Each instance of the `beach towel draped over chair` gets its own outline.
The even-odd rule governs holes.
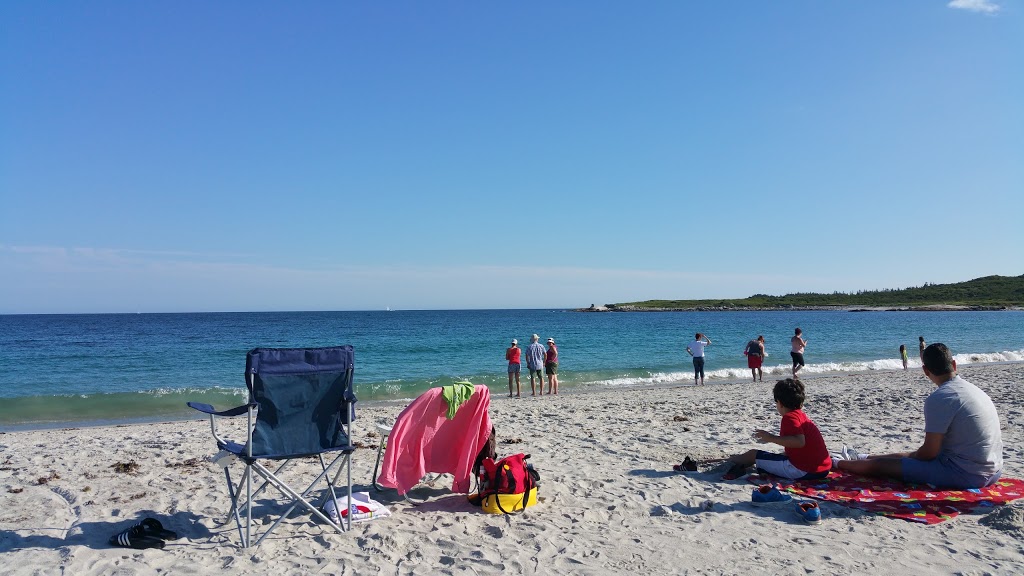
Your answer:
[[[218,448],[222,451],[216,460],[223,466],[231,499],[230,517],[235,519],[243,547],[257,545],[300,505],[339,532],[344,530],[341,524],[328,518],[320,509],[327,498],[336,498],[334,487],[343,470],[347,470],[347,492],[350,503],[352,496],[351,469],[351,427],[356,399],[353,382],[354,352],[350,345],[326,348],[294,349],[255,348],[246,357],[246,381],[249,392],[249,404],[218,412],[211,405],[188,402],[190,407],[210,415],[211,425]],[[288,509],[252,543],[252,499],[271,486],[285,496]],[[321,473],[301,492],[291,487],[280,478],[281,474],[295,458],[318,457]],[[248,417],[247,435],[242,443],[218,436],[215,418],[244,415]],[[328,489],[318,507],[309,501],[308,496],[322,480]],[[230,465],[235,458],[244,464],[244,473],[236,486],[231,480]],[[263,465],[260,460],[282,461],[274,472]],[[264,481],[254,492],[252,485],[254,473]],[[328,464],[323,455],[334,452],[338,455]]]
[[[447,418],[449,404],[444,400],[442,388],[434,388],[421,395],[400,413],[388,435],[382,470],[377,482],[381,486],[397,489],[400,495],[404,495],[429,473],[449,473],[453,475],[452,492],[466,493],[471,489],[472,468],[477,455],[490,437],[492,426],[489,414],[490,396],[487,386],[475,385],[473,395],[459,406],[452,419]]]

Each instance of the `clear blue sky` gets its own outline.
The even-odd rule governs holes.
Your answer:
[[[1008,0],[939,0],[910,2],[246,2],[6,2],[0,5],[0,313],[571,307],[654,298],[703,298],[902,287],[1024,273],[1024,4]]]

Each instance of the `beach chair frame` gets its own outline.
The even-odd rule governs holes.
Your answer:
[[[351,528],[351,515],[347,515],[347,522],[335,522],[320,510],[329,497],[334,499],[335,510],[342,510],[334,487],[345,470],[348,502],[352,501],[351,456],[355,449],[351,437],[351,427],[356,399],[353,386],[354,352],[350,345],[324,348],[255,348],[247,354],[246,373],[249,400],[247,404],[219,412],[207,403],[187,402],[187,406],[209,415],[212,434],[221,452],[213,460],[224,468],[231,504],[223,525],[234,519],[243,548],[257,546],[300,506],[340,533]],[[271,486],[286,497],[289,507],[261,534],[254,534],[252,519],[253,500]],[[281,479],[281,474],[296,458],[317,457],[322,471],[304,490],[298,491]],[[246,440],[240,443],[222,437],[217,430],[217,417],[236,417],[247,415]],[[318,506],[309,501],[309,495],[323,481],[328,489]],[[244,471],[237,484],[232,481],[230,466],[237,460],[244,464]],[[276,469],[270,470],[261,460],[282,461]],[[323,455],[328,453],[338,453],[328,464]],[[257,477],[263,483],[253,490],[253,477]]]

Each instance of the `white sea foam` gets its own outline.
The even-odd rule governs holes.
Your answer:
[[[1019,362],[1024,361],[1024,349],[1015,351],[1008,351],[993,353],[975,353],[958,354],[953,357],[958,364],[972,364],[1002,362]]]
[[[800,374],[828,374],[899,370],[904,368],[900,359],[885,358],[867,361],[811,363],[801,369]],[[694,376],[691,370],[655,373],[648,376],[628,377],[618,377],[587,383],[593,385],[623,387],[681,383],[685,384],[693,382]],[[1024,350],[989,353],[970,353],[958,354],[953,357],[960,366],[975,364],[1010,362],[1024,362]],[[750,378],[750,370],[746,368],[726,368],[707,371],[705,375],[706,380],[746,380]],[[791,375],[791,364],[764,365],[762,369],[765,376],[780,377]],[[921,368],[921,363],[918,358],[914,357],[908,360],[908,368]]]

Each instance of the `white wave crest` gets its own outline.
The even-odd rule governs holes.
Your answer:
[[[866,361],[813,363],[807,365],[799,372],[803,374],[826,374],[898,370],[904,368],[900,359],[884,358]],[[688,370],[658,373],[640,377],[620,377],[585,383],[589,385],[627,387],[666,384],[685,384],[694,382],[693,372]],[[953,357],[958,365],[1010,362],[1024,362],[1024,350],[988,353],[971,353],[958,354]],[[749,368],[726,368],[707,371],[705,375],[706,380],[748,380],[751,376]],[[765,365],[762,369],[765,376],[780,377],[791,375],[791,364],[778,364],[773,366]],[[908,362],[908,368],[921,368],[921,361],[916,358],[910,358]]]
[[[993,363],[998,362],[1019,362],[1024,361],[1024,350],[1017,350],[1015,351],[1007,351],[992,353],[974,353],[958,354],[954,355],[954,360],[959,364]]]

